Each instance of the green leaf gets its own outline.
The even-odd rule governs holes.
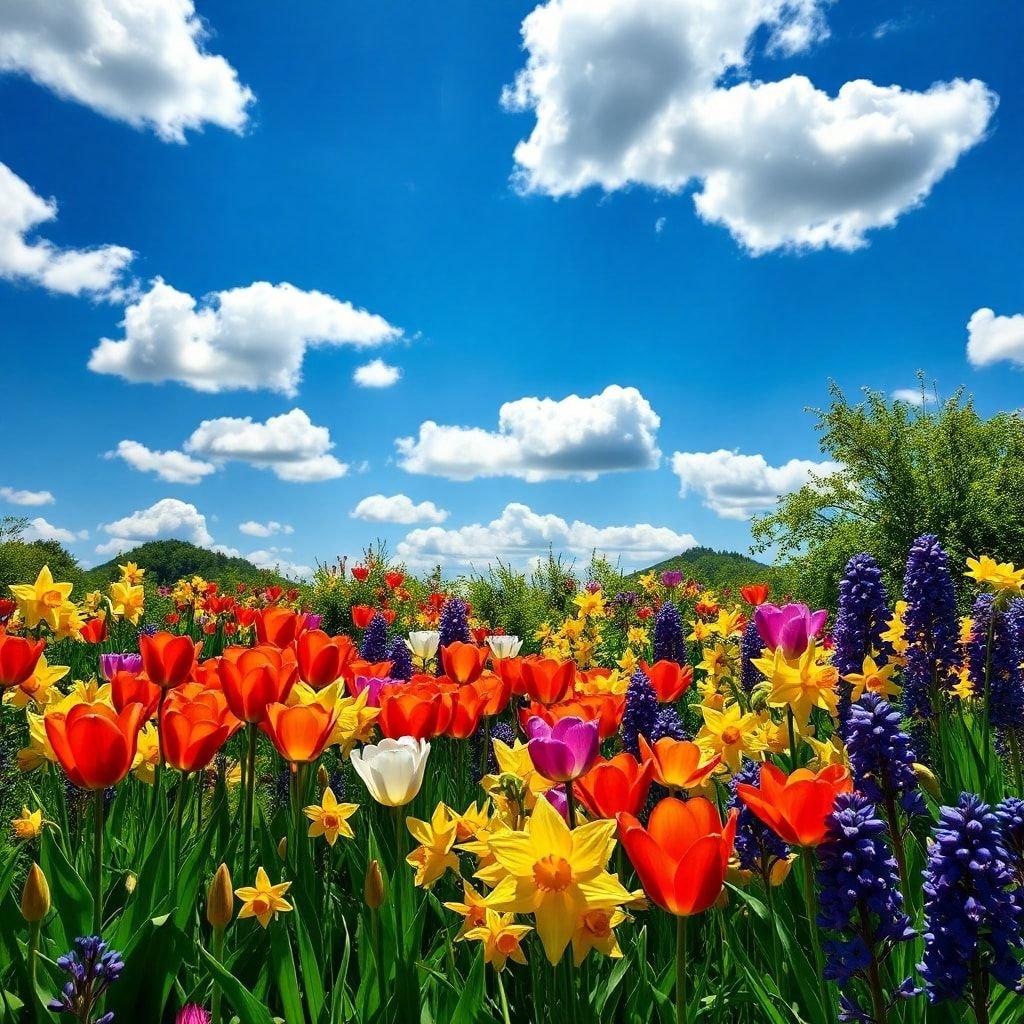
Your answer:
[[[473,1024],[479,1019],[484,1003],[484,968],[482,949],[474,959],[473,966],[464,981],[462,992],[451,1020],[451,1024]]]
[[[40,865],[48,881],[54,913],[49,926],[51,936],[63,950],[69,949],[74,937],[92,934],[93,899],[89,888],[67,858],[50,829],[44,829],[40,839]]]
[[[268,1009],[248,991],[236,977],[221,964],[203,947],[199,945],[198,950],[202,959],[221,988],[224,999],[237,1016],[239,1024],[275,1024]]]
[[[292,951],[287,930],[283,923],[277,922],[271,930],[271,967],[287,1024],[305,1024],[305,1020]]]

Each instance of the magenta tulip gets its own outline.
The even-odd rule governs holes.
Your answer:
[[[757,607],[754,613],[754,622],[764,645],[773,651],[780,648],[787,659],[799,657],[806,650],[811,639],[819,634],[827,619],[827,611],[823,610],[811,613],[807,605],[792,603],[779,607],[768,602]]]
[[[586,773],[595,761],[599,751],[599,721],[585,721],[576,717],[565,717],[550,727],[542,718],[534,716],[527,722],[528,750],[535,768],[546,778],[555,782],[568,782]]]

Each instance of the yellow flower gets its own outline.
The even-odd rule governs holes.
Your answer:
[[[974,690],[973,683],[971,679],[968,665],[965,664],[958,669],[955,681],[952,688],[953,695],[962,700],[971,700],[974,696]]]
[[[627,915],[619,908],[610,910],[606,909],[591,910],[581,916],[577,923],[572,939],[573,958],[575,966],[579,967],[590,952],[596,950],[605,956],[618,959],[623,956],[613,930],[626,919]]]
[[[471,930],[484,924],[486,919],[487,900],[471,885],[463,879],[463,902],[444,902],[444,906],[464,919],[456,938],[461,939]]]
[[[68,666],[49,666],[45,654],[40,656],[32,676],[19,685],[4,691],[4,701],[18,708],[24,708],[31,702],[42,707],[54,699],[58,699],[63,695],[55,687],[56,683],[71,671]]]
[[[509,958],[520,964],[526,964],[526,958],[520,946],[522,940],[532,929],[528,926],[514,924],[513,914],[498,914],[491,910],[486,910],[485,923],[466,932],[462,939],[483,942],[484,962],[492,964],[497,971],[503,970]]]
[[[356,803],[339,803],[332,789],[329,785],[325,790],[320,804],[304,807],[304,813],[311,823],[308,829],[308,837],[315,838],[323,835],[330,846],[334,845],[339,835],[351,840],[355,836],[347,820],[359,809]]]
[[[638,582],[640,587],[647,593],[653,593],[657,592],[659,586],[655,571],[649,571],[639,577]]]
[[[703,643],[714,634],[715,630],[713,625],[706,623],[701,620],[695,620],[692,624],[693,628],[686,640],[693,642]]]
[[[614,847],[615,821],[595,820],[571,830],[547,799],[538,801],[524,831],[503,832],[491,838],[489,847],[497,863],[476,873],[487,884],[497,883],[488,902],[496,911],[533,914],[537,931],[549,961],[556,965],[571,940],[580,917],[592,910],[611,909],[630,901],[632,895],[605,868]]]
[[[12,820],[12,827],[15,837],[20,840],[28,840],[38,837],[42,830],[43,819],[41,810],[30,812],[27,806],[23,806],[20,816]]]
[[[711,628],[724,639],[740,635],[745,627],[745,618],[739,608],[730,611],[720,610],[716,621]]]
[[[638,658],[635,652],[631,648],[627,648],[620,659],[616,663],[625,675],[630,676],[635,672],[638,662]]]
[[[753,664],[771,681],[772,689],[768,699],[771,705],[791,708],[798,722],[806,722],[812,709],[819,706],[835,716],[838,699],[836,688],[838,673],[834,666],[818,663],[816,642],[812,639],[804,653],[795,664],[787,661],[779,648],[769,657],[753,660]]]
[[[18,605],[18,609],[28,629],[33,629],[42,621],[55,631],[58,627],[60,611],[73,589],[72,583],[55,583],[48,565],[44,565],[40,570],[34,583],[13,585],[9,588],[14,595]]]
[[[355,697],[340,696],[334,705],[339,713],[329,745],[339,745],[343,755],[347,755],[357,743],[364,743],[370,740],[376,721],[380,714],[380,708],[368,706],[369,689],[365,689]]]
[[[492,739],[492,746],[498,766],[498,773],[491,775],[486,775],[480,783],[489,794],[494,795],[501,787],[501,776],[510,775],[519,780],[533,797],[538,796],[554,785],[536,770],[526,744],[516,739],[511,747],[497,739]]]
[[[146,570],[139,567],[136,563],[129,561],[125,565],[117,564],[121,574],[121,582],[134,586],[142,583]]]
[[[24,773],[32,771],[40,767],[48,761],[52,762],[56,761],[56,757],[49,742],[44,723],[44,716],[27,710],[26,714],[29,730],[29,745],[19,750],[17,754],[18,769]]]
[[[846,749],[841,739],[837,734],[833,734],[827,741],[822,741],[808,735],[803,738],[809,744],[814,752],[814,757],[819,770],[834,764],[848,765],[848,757]]]
[[[638,626],[630,626],[627,631],[627,641],[630,645],[639,646],[645,646],[648,641],[648,636],[647,631],[644,627]]]
[[[592,592],[584,591],[574,597],[573,602],[578,608],[581,617],[603,617],[606,611],[604,595],[600,589]]]
[[[449,807],[448,812],[457,829],[457,841],[464,842],[488,833],[490,829],[491,816],[487,805],[479,806],[474,802],[470,804],[462,814],[452,811]]]
[[[546,642],[551,635],[552,631],[551,623],[547,622],[543,622],[534,633],[534,640],[540,643]]]
[[[896,602],[893,616],[890,620],[887,630],[880,634],[880,639],[889,642],[897,656],[901,657],[905,654],[909,644],[905,638],[906,628],[904,617],[908,607],[908,602],[901,600]]]
[[[561,632],[564,638],[571,641],[576,640],[582,636],[585,627],[585,623],[578,619],[566,619],[561,626]]]
[[[282,898],[293,883],[287,882],[272,885],[266,872],[262,866],[258,868],[254,886],[235,889],[235,895],[244,903],[238,914],[239,919],[256,917],[262,927],[266,928],[272,919],[276,918],[278,913],[292,911],[292,905]]]
[[[856,702],[866,692],[874,693],[886,699],[890,696],[897,695],[901,692],[901,687],[892,681],[891,677],[896,668],[896,664],[888,664],[883,667],[879,667],[873,657],[869,655],[864,658],[861,672],[845,674],[842,678],[852,686],[850,697],[852,702]]]
[[[47,706],[46,712],[67,712],[72,707],[80,703],[93,704],[104,704],[113,707],[111,687],[109,683],[100,683],[93,677],[89,680],[75,680],[66,695]]]
[[[123,581],[111,583],[109,590],[110,601],[112,614],[117,617],[122,617],[133,624],[137,623],[142,616],[145,596],[144,589],[141,585],[134,585]]]
[[[159,742],[157,729],[151,721],[145,725],[139,734],[136,756],[132,768],[132,772],[139,780],[148,785],[152,785],[155,780],[155,769],[159,762]]]
[[[82,600],[82,606],[84,610],[91,614],[95,614],[103,600],[102,594],[99,590],[88,592]]]
[[[761,722],[756,730],[754,742],[759,748],[774,754],[781,754],[789,751],[789,726],[786,720],[776,722],[770,718],[766,717]],[[808,724],[795,717],[793,724],[793,729],[796,739],[807,738]]]
[[[86,622],[86,617],[82,609],[73,602],[67,601],[58,608],[58,620],[55,632],[55,639],[64,639],[70,637],[81,640],[81,631]]]
[[[1024,587],[1024,568],[1017,570],[1012,563],[998,563],[988,555],[981,555],[978,559],[969,558],[965,561],[969,568],[965,576],[995,591],[1002,591],[1020,595]]]
[[[695,742],[703,749],[713,753],[721,753],[723,761],[733,772],[738,771],[743,754],[751,758],[758,748],[756,744],[756,731],[759,724],[758,716],[751,713],[744,713],[737,703],[720,711],[706,705],[701,708],[705,723],[695,738]]]
[[[435,809],[429,823],[409,816],[406,820],[408,829],[420,845],[406,858],[408,864],[415,868],[415,885],[429,888],[450,869],[458,874],[459,864],[457,856],[451,852],[456,838],[457,826],[443,803],[439,803]]]
[[[703,647],[703,660],[696,666],[707,674],[708,678],[714,685],[725,675],[729,673],[732,653],[723,643],[717,643],[712,647]]]

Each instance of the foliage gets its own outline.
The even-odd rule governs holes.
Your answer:
[[[659,575],[666,571],[681,571],[685,578],[693,579],[705,586],[717,589],[724,588],[736,589],[740,586],[755,581],[763,581],[772,585],[773,590],[781,593],[783,574],[777,569],[738,552],[719,551],[703,546],[699,546],[651,566],[642,572],[654,572]]]
[[[63,548],[58,541],[25,541],[21,539],[29,521],[23,518],[5,516],[0,521],[0,593],[7,594],[9,585],[35,578],[42,566],[48,564],[58,577],[76,583],[81,583],[82,571],[74,557]]]

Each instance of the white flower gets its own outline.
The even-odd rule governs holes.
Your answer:
[[[426,763],[431,748],[428,742],[405,736],[398,739],[384,738],[377,744],[367,744],[351,753],[351,764],[365,784],[371,796],[380,804],[393,807],[406,805],[414,799],[421,788]]]
[[[411,631],[405,642],[411,653],[424,664],[436,655],[439,643],[439,631],[425,630],[427,631]]]
[[[519,637],[514,635],[491,635],[486,637],[486,641],[495,659],[514,658],[518,655],[523,643]]]

